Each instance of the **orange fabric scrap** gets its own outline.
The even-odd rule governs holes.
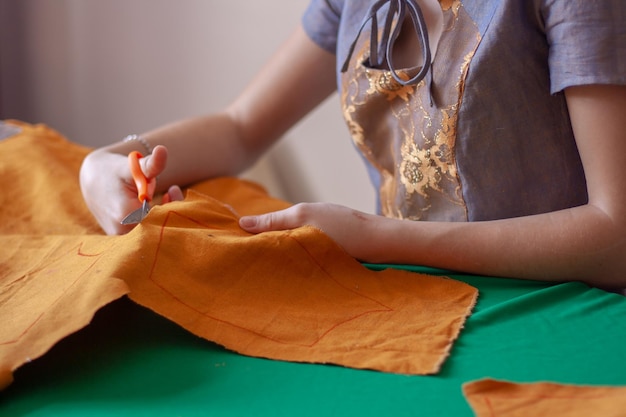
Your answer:
[[[0,326],[0,389],[10,383],[13,371],[24,363],[42,355],[59,340],[87,325],[98,308],[128,293],[132,300],[170,319],[194,333],[243,354],[282,360],[325,363],[409,374],[433,374],[440,369],[475,302],[478,290],[459,281],[396,270],[372,271],[362,266],[320,231],[309,226],[287,231],[250,235],[238,227],[238,215],[262,213],[287,207],[288,203],[269,197],[260,186],[236,179],[226,178],[203,182],[187,192],[187,200],[154,207],[140,225],[124,236],[103,236],[83,202],[77,179],[80,163],[89,150],[69,142],[47,127],[21,124],[22,133],[0,142],[0,173],[4,184],[0,212],[0,316],[7,325]]]
[[[586,417],[591,416],[614,417],[623,417],[626,413],[626,387],[568,385],[545,382],[521,384],[490,379],[486,379],[464,384],[463,389],[464,395],[475,413],[476,417],[516,417],[539,416],[562,417]]]

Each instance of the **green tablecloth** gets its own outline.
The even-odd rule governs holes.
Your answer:
[[[407,376],[321,365],[282,362],[241,356],[192,335],[176,325],[125,299],[115,302],[101,310],[87,328],[63,340],[47,354],[16,371],[14,384],[0,394],[0,416],[268,416],[382,416],[473,416],[461,392],[462,383],[486,377],[522,382],[543,381],[596,385],[626,385],[626,297],[575,283],[553,285],[539,282],[447,274],[477,287],[480,291],[479,301],[439,375],[431,376]],[[435,274],[444,272],[414,267],[403,268]]]

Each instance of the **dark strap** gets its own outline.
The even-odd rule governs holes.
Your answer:
[[[379,0],[371,6],[350,48],[342,68],[342,72],[346,71],[358,40],[366,24],[371,20],[370,60],[370,64],[375,67],[383,66],[383,56],[394,79],[402,85],[417,84],[423,79],[430,70],[431,62],[431,54],[426,24],[420,7],[416,0]],[[420,41],[424,60],[424,64],[418,73],[409,80],[403,80],[398,74],[392,59],[393,46],[400,33],[407,10],[412,20],[415,32]],[[384,24],[380,45],[378,41],[378,21],[377,12],[388,3],[389,9]],[[394,16],[398,17],[394,24]]]

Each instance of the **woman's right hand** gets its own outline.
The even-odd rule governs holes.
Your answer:
[[[336,90],[336,56],[311,41],[300,26],[260,73],[227,109],[222,112],[180,120],[143,133],[142,137],[151,145],[156,144],[168,145],[154,147],[153,153],[139,161],[153,191],[165,192],[162,202],[182,199],[182,192],[178,186],[166,188],[172,184],[187,186],[209,178],[237,175],[247,168],[288,130]],[[121,234],[130,231],[132,227],[120,225],[120,221],[129,213],[140,205],[127,159],[128,152],[142,148],[134,142],[121,142],[96,150],[85,158],[80,174],[81,189],[87,205],[106,234]],[[299,100],[293,100],[295,90]],[[168,148],[172,154],[168,163]],[[161,182],[156,185],[157,175]]]
[[[121,220],[132,211],[139,208],[141,204],[137,196],[137,189],[131,174],[127,156],[122,154],[114,153],[104,149],[99,149],[89,154],[83,162],[80,172],[80,184],[83,197],[88,207],[106,234],[111,235],[127,233],[132,229],[133,225],[121,225]],[[166,166],[168,153],[167,148],[163,146],[156,146],[152,154],[140,159],[140,166],[148,181],[148,194],[153,197],[156,187],[156,177],[162,173]],[[167,191],[164,201],[182,200],[182,193],[179,187],[173,186]]]

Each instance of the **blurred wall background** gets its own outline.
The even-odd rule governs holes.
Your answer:
[[[176,119],[219,110],[232,100],[298,24],[309,0],[234,1],[230,0],[0,0],[0,117],[48,124],[76,142],[96,147],[118,140],[130,133],[141,132]],[[289,132],[279,144],[245,176],[263,183],[274,195],[293,201],[324,201],[340,203],[368,212],[374,211],[374,195],[362,162],[354,149],[340,114],[337,94]]]

